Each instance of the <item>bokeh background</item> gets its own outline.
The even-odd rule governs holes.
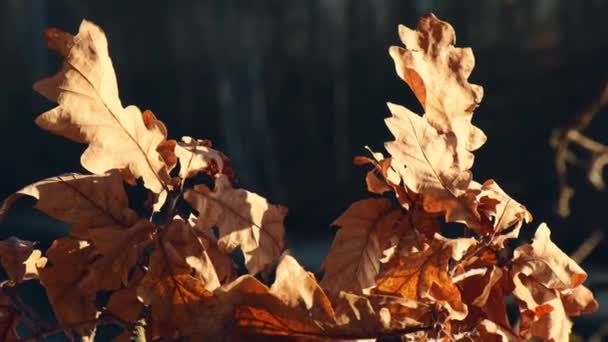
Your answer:
[[[352,157],[366,153],[364,144],[378,151],[390,137],[382,119],[389,115],[385,102],[397,102],[421,113],[420,107],[404,82],[397,77],[387,47],[400,43],[396,32],[399,22],[413,28],[421,15],[430,12],[451,23],[457,31],[457,45],[473,47],[477,64],[470,80],[485,87],[485,96],[472,121],[487,133],[489,140],[476,154],[475,180],[495,179],[509,194],[528,207],[536,219],[521,235],[529,238],[539,222],[548,222],[555,241],[567,252],[573,251],[593,230],[606,228],[607,195],[589,185],[583,169],[572,169],[571,178],[576,191],[569,219],[563,219],[554,214],[558,190],[549,138],[553,130],[565,125],[593,100],[608,75],[608,1],[522,0],[453,1],[445,0],[275,0],[253,1],[242,0],[160,1],[0,0],[0,145],[2,149],[0,195],[5,196],[31,182],[68,171],[80,171],[79,156],[85,147],[39,130],[32,119],[53,105],[31,90],[31,83],[56,71],[61,60],[44,46],[42,30],[51,26],[75,33],[83,17],[101,26],[107,34],[123,103],[150,109],[167,124],[171,137],[186,135],[209,139],[232,159],[241,185],[289,207],[287,233],[293,253],[312,270],[319,268],[335,232],[330,223],[355,200],[365,198],[364,168],[352,166]],[[0,237],[16,236],[46,242],[65,233],[65,227],[31,210],[29,203],[17,207],[0,226]],[[600,246],[582,263],[590,272],[590,283],[608,282],[608,250]],[[591,137],[608,143],[608,113],[598,114],[588,132]],[[591,318],[595,323],[582,322],[584,335],[592,333],[593,326],[607,318],[608,310],[603,309]],[[608,304],[608,298],[599,294],[601,304]]]

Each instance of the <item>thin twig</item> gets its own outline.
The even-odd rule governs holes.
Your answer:
[[[604,234],[602,230],[597,229],[593,231],[589,237],[570,255],[571,259],[575,261],[578,265],[591,254],[593,250],[597,247],[604,238]]]
[[[563,128],[555,131],[550,140],[550,144],[555,150],[555,168],[558,179],[559,193],[559,198],[557,210],[558,214],[563,217],[569,216],[570,212],[569,203],[574,193],[574,189],[568,185],[568,164],[573,164],[578,158],[568,149],[571,142],[575,143],[584,149],[587,150],[597,157],[598,154],[608,154],[608,147],[584,135],[582,131],[588,127],[594,118],[608,103],[608,81],[605,81],[598,96],[567,125]]]

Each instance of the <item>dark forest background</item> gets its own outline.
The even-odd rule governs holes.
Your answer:
[[[386,101],[401,103],[421,114],[421,109],[405,83],[396,76],[387,48],[400,43],[396,32],[399,22],[414,28],[420,15],[430,12],[451,23],[457,32],[457,46],[472,46],[478,63],[470,80],[485,87],[485,96],[472,121],[487,133],[489,140],[476,154],[475,177],[479,182],[492,177],[512,196],[527,206],[536,218],[522,236],[529,237],[540,222],[546,221],[552,229],[554,240],[567,252],[573,251],[593,229],[605,228],[604,213],[608,210],[607,195],[597,191],[586,181],[584,169],[571,171],[576,193],[569,219],[560,219],[554,211],[558,190],[549,138],[553,130],[568,123],[596,95],[608,74],[608,1],[524,0],[453,1],[443,0],[368,0],[165,1],[0,0],[0,144],[1,148],[0,195],[5,196],[31,182],[68,171],[81,170],[78,157],[85,147],[39,130],[32,120],[53,105],[31,90],[31,83],[56,71],[61,60],[45,48],[42,29],[51,26],[75,33],[83,17],[100,25],[107,34],[123,103],[150,109],[167,124],[171,137],[186,135],[210,139],[233,160],[240,184],[290,208],[286,232],[295,255],[312,268],[320,266],[335,232],[330,223],[355,200],[366,197],[364,178],[366,169],[352,166],[352,157],[365,153],[364,144],[378,151],[390,137],[382,119],[387,116]],[[11,213],[0,229],[0,237],[15,235],[26,239],[47,240],[63,234],[66,228],[28,209],[29,202]],[[593,280],[608,278],[603,262],[608,256],[608,250],[600,247],[584,263]],[[608,143],[608,113],[599,113],[588,134]]]

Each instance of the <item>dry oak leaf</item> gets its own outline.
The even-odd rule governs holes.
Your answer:
[[[224,154],[211,148],[207,140],[194,139],[188,136],[184,136],[181,141],[175,148],[175,152],[180,161],[180,169],[179,176],[183,179],[192,177],[201,172],[216,174],[217,173],[224,173],[224,161],[228,159]]]
[[[379,336],[398,335],[424,326],[417,318],[427,319],[428,308],[421,306],[417,303],[393,297],[377,296],[360,296],[343,292],[333,305],[316,281],[313,275],[307,272],[290,256],[284,256],[279,263],[276,279],[270,290],[252,277],[237,279],[238,287],[234,286],[228,294],[233,293],[233,304],[236,296],[235,289],[239,289],[242,297],[235,307],[235,316],[236,324],[242,334],[258,334],[288,336],[298,336],[317,341],[333,338],[349,339],[368,338]]]
[[[36,208],[54,218],[71,224],[70,235],[78,239],[85,240],[92,244],[89,248],[92,257],[96,257],[92,264],[91,272],[82,280],[81,287],[109,290],[116,289],[124,283],[131,268],[145,249],[152,241],[154,227],[149,220],[138,218],[134,211],[128,208],[128,201],[120,174],[116,171],[103,175],[90,175],[68,174],[49,178],[32,184],[14,193],[5,200],[1,210],[3,215],[17,199],[27,195],[37,199]]]
[[[38,278],[38,267],[44,267],[47,258],[41,258],[42,254],[40,250],[34,248],[34,243],[27,241],[21,240],[15,237],[11,237],[7,239],[0,241],[0,264],[11,280],[16,283],[19,283],[23,281]]]
[[[493,243],[502,248],[507,239],[517,238],[523,222],[528,223],[532,221],[532,215],[524,206],[513,199],[502,190],[495,181],[490,179],[484,182],[481,186],[478,198],[479,203],[478,210],[483,216],[493,219],[490,227],[480,229],[479,233],[491,233],[493,237]],[[511,227],[514,227],[509,231],[506,230]]]
[[[472,336],[473,340],[495,342],[520,342],[521,340],[518,336],[514,335],[511,331],[496,323],[487,319],[485,319],[477,324],[475,331]],[[464,341],[468,341],[465,338]]]
[[[423,204],[425,211],[432,213],[445,212],[447,222],[456,221],[472,225],[478,224],[479,218],[476,197],[479,191],[474,189],[469,189],[472,177],[469,167],[460,162],[462,157],[456,147],[456,137],[452,134],[441,134],[423,118],[401,106],[389,103],[388,106],[393,116],[385,119],[387,127],[395,137],[395,141],[388,142],[384,145],[392,157],[391,165],[401,177],[406,186],[415,192],[423,196]]]
[[[404,212],[400,207],[394,208],[389,199],[378,199],[370,198],[353,203],[333,224],[340,227],[333,242],[328,255],[324,263],[325,274],[320,284],[327,291],[337,294],[342,290],[356,293],[375,284],[375,278],[380,268],[380,261],[383,257],[384,252],[390,247],[391,239],[395,234],[404,217]]]
[[[20,340],[20,337],[17,330],[17,327],[21,319],[21,316],[17,310],[12,306],[9,298],[1,291],[0,292],[0,341],[7,342],[16,342]],[[0,284],[0,288],[5,284]]]
[[[184,197],[198,212],[197,229],[210,229],[214,227],[219,227],[219,236],[218,245],[221,251],[229,253],[239,246],[243,252],[246,266],[251,274],[255,274],[269,267],[283,251],[285,247],[283,222],[288,210],[282,206],[269,204],[265,198],[246,190],[233,188],[226,175],[218,174],[215,179],[215,186],[213,191],[204,185],[197,185],[185,192]]]
[[[353,163],[358,166],[369,164],[373,165],[375,167],[366,174],[366,184],[369,192],[380,194],[390,191],[395,191],[399,197],[400,195],[399,190],[402,188],[398,185],[401,181],[399,176],[391,166],[391,158],[385,158],[383,154],[379,152],[375,152],[367,146],[364,147],[371,153],[372,158],[361,156],[354,157]],[[405,198],[399,200],[406,200]]]
[[[83,175],[74,173],[62,175],[45,179],[29,185],[9,196],[4,202],[0,210],[0,217],[4,217],[14,202],[24,196],[30,196],[38,200],[35,208],[56,219],[72,224],[70,233],[78,238],[87,239],[89,229],[99,229],[111,227],[128,227],[134,224],[138,219],[136,213],[128,208],[128,200],[121,177],[118,172],[113,172],[103,175]]]
[[[86,277],[90,269],[91,253],[91,246],[86,241],[63,238],[54,241],[45,254],[50,264],[38,270],[41,283],[45,288],[52,307],[59,322],[67,325],[95,319],[98,313],[95,303],[97,288],[84,288],[80,286],[82,279]],[[76,331],[83,336],[88,336],[95,328],[94,324],[78,325]]]
[[[384,271],[380,273],[376,281],[377,285],[371,292],[377,294],[398,295],[404,298],[425,303],[437,303],[446,308],[452,319],[461,320],[467,316],[467,307],[462,301],[460,290],[452,281],[448,272],[449,260],[459,261],[468,250],[477,242],[473,239],[446,239],[437,234],[434,241],[424,250],[417,253],[412,253],[405,257],[393,258],[386,266]]]
[[[593,296],[582,284],[588,276],[585,272],[550,240],[550,230],[543,222],[537,230],[532,244],[527,244],[519,247],[514,251],[513,266],[510,272],[515,286],[513,294],[520,304],[521,320],[520,336],[527,338],[534,336],[548,340],[561,341],[568,338],[572,324],[568,317],[596,310],[598,305]]]
[[[157,125],[146,126],[140,110],[134,106],[124,108],[119,98],[116,76],[108,51],[108,44],[104,33],[97,25],[85,20],[81,24],[77,35],[73,37],[66,33],[55,30],[55,35],[46,35],[51,40],[48,44],[65,58],[62,68],[52,77],[38,81],[34,85],[35,90],[50,100],[60,105],[40,115],[35,121],[40,127],[75,141],[89,145],[81,157],[81,163],[89,171],[96,174],[102,174],[111,169],[127,168],[134,178],[142,177],[145,187],[158,194],[166,189],[170,179],[167,166],[157,148],[165,139],[165,132]]]
[[[143,303],[150,306],[151,314],[148,328],[153,338],[164,337],[182,336],[191,333],[193,326],[193,319],[200,314],[200,302],[205,301],[220,284],[212,264],[204,249],[203,242],[193,234],[193,228],[180,218],[175,217],[168,227],[164,229],[156,242],[155,249],[150,257],[149,270],[141,281],[136,293]]]
[[[223,285],[232,281],[238,277],[238,273],[237,266],[232,259],[230,255],[222,252],[218,246],[218,241],[212,230],[206,229],[197,229],[197,222],[198,220],[194,214],[191,214],[188,221],[191,226],[194,227],[194,232],[198,238],[202,240],[206,252],[213,265],[219,281]]]
[[[106,307],[107,311],[124,322],[134,323],[139,319],[143,308],[143,304],[139,299],[137,295],[137,289],[145,273],[140,269],[136,269],[130,279],[126,287],[120,289],[112,293],[110,298]],[[115,342],[127,342],[131,341],[131,331],[125,329],[120,335],[113,340]]]
[[[277,268],[275,282],[270,289],[258,280],[250,275],[241,276],[234,281],[215,290],[212,297],[200,305],[202,314],[194,317],[196,329],[191,337],[194,340],[212,340],[220,338],[225,341],[241,341],[250,338],[252,334],[264,334],[290,336],[317,335],[323,330],[316,321],[333,321],[334,313],[330,301],[316,282],[313,275],[307,272],[290,256],[284,255]]]
[[[472,180],[465,195],[458,199],[443,199],[438,201],[431,197],[424,198],[424,206],[432,212],[444,210],[451,207],[459,208],[463,206],[470,210],[453,210],[450,216],[446,215],[446,220],[464,223],[473,230],[482,235],[490,236],[493,244],[503,248],[506,240],[518,237],[523,222],[529,223],[532,219],[532,215],[527,211],[526,207],[517,202],[503,191],[494,180],[490,179],[481,184]]]
[[[541,338],[546,341],[567,341],[571,333],[572,323],[568,317],[561,302],[558,291],[553,289],[549,289],[545,287],[532,277],[522,275],[514,278],[515,287],[513,294],[520,304],[520,319],[519,334],[522,338],[529,339],[533,337]]]
[[[474,151],[485,143],[486,137],[482,131],[471,124],[472,113],[482,100],[483,94],[483,88],[478,85],[470,84],[467,80],[473,70],[475,62],[472,50],[468,48],[458,48],[454,46],[456,38],[454,29],[449,23],[439,20],[432,13],[421,17],[416,30],[399,25],[399,36],[406,49],[392,45],[388,52],[394,61],[397,73],[410,87],[425,110],[425,117],[432,126],[442,133],[453,133],[457,136],[460,161],[466,170],[472,166],[474,158],[470,151]]]
[[[126,228],[116,228],[94,229],[89,230],[89,234],[92,245],[92,257],[96,258],[90,265],[91,271],[87,277],[83,280],[81,286],[86,287],[92,287],[96,286],[105,290],[111,290],[120,288],[121,284],[127,284],[130,271],[144,253],[147,247],[153,242],[154,234],[154,226],[150,221],[143,219],[139,219],[133,226]]]

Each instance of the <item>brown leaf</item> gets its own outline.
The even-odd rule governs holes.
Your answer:
[[[128,208],[128,202],[119,173],[113,172],[103,175],[91,175],[69,174],[48,178],[32,184],[14,193],[5,200],[0,211],[0,217],[5,215],[12,204],[18,199],[24,196],[31,196],[38,200],[35,207],[53,218],[72,224],[71,233],[78,238],[87,239],[89,229],[112,227],[129,227],[137,221],[137,214]]]
[[[445,307],[450,313],[452,319],[460,320],[467,316],[467,306],[462,303],[461,294],[459,290],[452,281],[448,272],[448,264],[450,260],[459,260],[470,247],[475,244],[475,239],[446,239],[436,234],[436,238],[426,250],[417,253],[413,253],[404,258],[395,258],[388,263],[384,271],[377,277],[377,285],[373,292],[377,294],[398,295],[404,298],[416,301],[437,303]]]
[[[121,177],[117,171],[103,175],[90,175],[68,174],[43,180],[30,185],[9,196],[5,201],[1,210],[4,215],[14,201],[25,195],[34,197],[38,200],[35,207],[53,218],[72,224],[70,234],[77,239],[86,240],[90,243],[91,258],[97,256],[88,275],[81,286],[102,290],[110,290],[119,288],[122,282],[125,282],[128,272],[148,245],[152,242],[153,224],[145,219],[139,219],[134,211],[129,208]]]
[[[380,260],[383,256],[383,252],[390,247],[390,238],[397,233],[397,227],[405,215],[401,208],[394,208],[388,199],[367,199],[353,203],[333,224],[340,227],[333,242],[328,255],[324,263],[325,273],[324,277],[320,284],[324,289],[337,294],[340,290],[358,292],[375,284],[374,280],[380,269]]]
[[[38,267],[44,267],[47,258],[41,258],[41,251],[32,247],[34,246],[33,242],[21,240],[15,237],[11,237],[8,239],[0,241],[0,262],[4,270],[12,281],[19,283],[23,281],[38,278]]]
[[[197,228],[202,229],[210,229],[216,225],[219,229],[220,235],[218,245],[223,252],[229,253],[239,246],[243,252],[246,266],[251,274],[256,274],[272,264],[285,248],[283,220],[287,213],[286,207],[269,204],[263,197],[243,189],[234,189],[225,175],[217,175],[215,183],[215,187],[213,191],[203,185],[198,185],[184,193],[184,197],[198,212]]]
[[[144,273],[141,269],[137,269],[129,281],[128,285],[125,287],[113,292],[106,307],[107,310],[113,315],[124,322],[133,323],[137,322],[142,312],[143,304],[139,299],[137,295],[137,290],[144,275]],[[115,342],[131,342],[131,332],[126,329],[113,341]]]
[[[582,285],[580,285],[571,290],[561,292],[562,303],[566,312],[569,317],[579,316],[583,314],[590,313],[595,311],[599,308],[599,304],[595,299],[592,292],[589,289]]]
[[[91,257],[91,248],[85,241],[62,238],[54,241],[50,248],[45,252],[50,265],[38,270],[41,283],[46,289],[49,300],[59,322],[63,324],[72,324],[95,319],[97,315],[97,309],[95,303],[95,295],[98,288],[88,288],[80,286],[82,279],[88,274]],[[93,324],[78,325],[77,332],[82,335],[89,335],[95,328]]]
[[[146,127],[141,111],[135,105],[124,108],[118,96],[117,80],[108,51],[107,41],[104,32],[97,26],[86,20],[80,24],[79,33],[70,41],[56,31],[50,37],[63,37],[50,42],[54,49],[60,51],[66,60],[58,73],[49,78],[34,83],[34,89],[50,100],[60,105],[36,118],[36,122],[40,127],[75,141],[89,145],[81,157],[81,163],[88,170],[96,174],[103,174],[112,169],[128,168],[134,178],[142,177],[146,187],[156,193],[166,190],[169,179],[167,166],[156,148],[166,139],[166,132],[156,124]]]
[[[133,275],[127,286],[112,293],[112,294],[107,305],[107,310],[114,315],[123,321],[128,322],[135,322],[139,317],[144,304],[138,299],[137,290],[145,273],[140,270],[136,270]]]
[[[442,133],[453,133],[457,136],[460,161],[466,170],[473,164],[473,155],[467,152],[476,150],[485,143],[486,138],[482,131],[471,124],[472,112],[479,104],[483,96],[483,87],[471,84],[467,80],[475,65],[472,49],[468,48],[455,48],[455,32],[451,25],[438,19],[432,14],[422,16],[415,31],[404,26],[399,26],[399,35],[406,48],[392,46],[389,52],[394,61],[397,73],[410,87],[425,110],[425,117],[432,126]]]
[[[269,291],[263,287],[251,286],[256,289],[237,307],[235,313],[238,327],[245,333],[323,338],[332,338],[353,339],[402,333],[422,327],[423,323],[417,319],[427,319],[427,307],[421,307],[418,303],[393,297],[377,296],[363,296],[342,292],[335,303],[335,313],[329,300],[312,275],[302,269],[292,257],[284,256],[277,269],[277,279]]]
[[[105,290],[114,290],[127,283],[128,275],[130,271],[136,264],[146,249],[153,242],[154,225],[145,219],[141,219],[131,227],[125,229],[117,228],[93,229],[89,230],[90,241],[92,242],[92,256],[97,258],[90,265],[91,271],[88,276],[84,279],[81,286],[90,287],[96,286]]]
[[[184,221],[176,217],[167,228],[162,231],[160,238],[156,242],[156,248],[150,257],[149,270],[142,280],[138,288],[137,293],[145,305],[149,305],[151,309],[150,326],[152,338],[163,337],[181,336],[193,330],[193,318],[200,314],[199,304],[210,296],[212,291],[218,287],[219,283],[211,262],[205,252],[203,244],[194,234],[191,227]]]
[[[0,290],[0,341],[7,342],[16,342],[20,340],[20,337],[17,331],[17,327],[21,319],[21,316],[17,310],[12,306],[9,298]]]

